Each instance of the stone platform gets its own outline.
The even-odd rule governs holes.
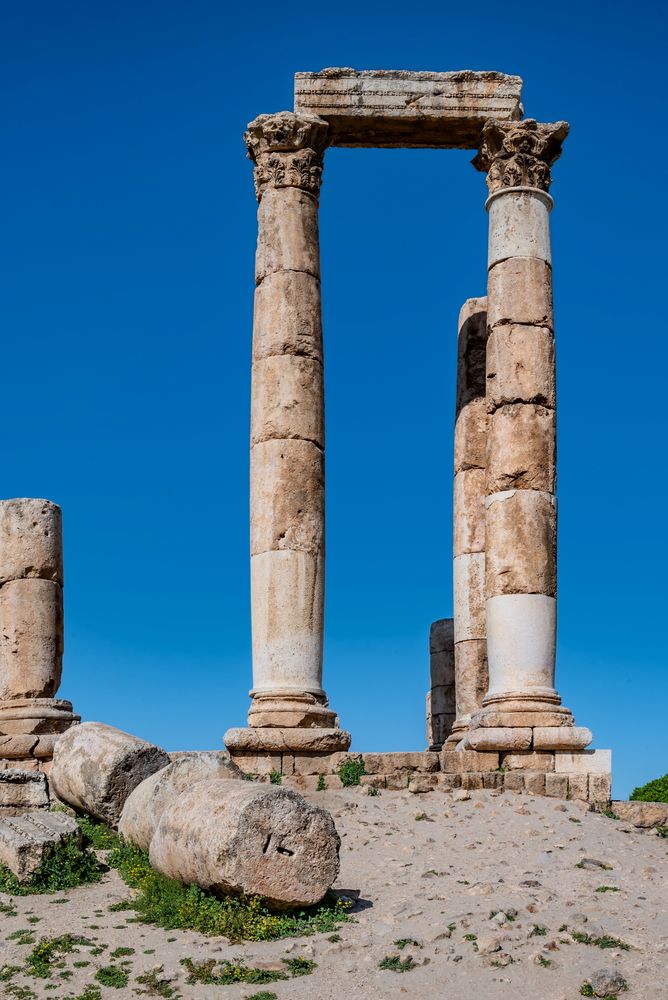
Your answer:
[[[611,794],[611,750],[587,750],[576,752],[515,752],[511,753],[464,751],[373,753],[280,751],[277,747],[275,752],[237,751],[230,747],[232,760],[247,774],[262,780],[269,780],[270,773],[281,775],[281,784],[299,791],[314,789],[323,778],[329,788],[340,787],[339,768],[348,760],[363,761],[365,771],[359,782],[377,789],[427,791],[433,789],[503,789],[584,801],[603,806],[609,805]]]

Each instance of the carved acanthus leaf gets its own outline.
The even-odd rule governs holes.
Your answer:
[[[476,169],[487,172],[487,184],[491,194],[504,188],[515,187],[532,187],[548,191],[551,183],[550,167],[561,155],[562,144],[569,132],[569,124],[563,121],[552,123],[540,123],[533,119],[527,119],[517,122],[503,122],[488,120],[483,129],[479,151],[472,162]]]
[[[261,115],[250,123],[244,136],[249,158],[256,164],[254,173],[256,193],[259,201],[266,187],[297,187],[317,196],[320,188],[323,168],[323,153],[327,143],[328,123],[314,115],[281,112],[274,115]]]

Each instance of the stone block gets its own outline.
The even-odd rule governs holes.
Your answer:
[[[251,555],[276,550],[302,551],[317,556],[324,550],[324,455],[322,449],[310,441],[293,439],[264,441],[251,447],[250,467]]]
[[[313,685],[314,664],[321,663],[324,607],[324,554],[312,555],[306,552],[283,550],[260,553],[251,557],[251,577],[253,668],[256,690],[279,690],[287,683],[294,690],[308,691]]]
[[[33,735],[20,735],[6,736],[0,737],[0,757],[8,759],[18,759],[33,757],[33,750],[37,745],[40,737]]]
[[[493,265],[489,271],[488,280],[488,326],[490,330],[499,325],[518,324],[553,327],[552,283],[550,267],[541,259],[525,257],[514,257]]]
[[[467,772],[461,775],[461,788],[468,790],[481,790],[484,786],[484,773]]]
[[[568,774],[568,797],[573,800],[588,801],[588,776],[584,774]]]
[[[243,754],[251,755],[294,754],[332,752],[331,767],[345,758],[343,754],[337,758],[337,751],[349,747],[351,739],[350,734],[337,728],[263,728],[241,727],[228,729],[224,736],[224,742],[235,761]]]
[[[454,633],[456,643],[473,639],[484,639],[486,635],[485,610],[485,552],[458,555],[453,560]]]
[[[531,746],[532,730],[528,728],[516,728],[512,729],[506,728],[483,728],[479,729],[471,729],[467,735],[468,746],[473,750],[482,751],[517,751],[528,750]]]
[[[430,702],[430,710],[435,717],[453,714],[454,706],[455,687],[454,679],[450,684],[433,686],[428,695]]]
[[[433,772],[438,770],[439,764],[439,753],[428,752],[396,752],[363,754],[362,756],[367,774],[390,774],[399,771],[410,771]]]
[[[266,357],[253,363],[251,403],[251,441],[252,445],[271,440],[298,439],[312,442],[324,449],[324,400],[323,367],[318,360],[288,354]]]
[[[441,773],[438,774],[438,787],[445,791],[453,790],[461,787],[461,775],[454,773]]]
[[[469,553],[479,553],[485,550],[485,513],[486,477],[485,470],[472,468],[456,473],[454,481],[453,522],[453,553],[454,557]]]
[[[524,790],[528,793],[541,796],[545,795],[545,774],[538,771],[533,772],[527,771],[524,775]]]
[[[28,770],[22,767],[14,767],[0,770],[0,808],[20,811],[49,808],[49,793],[48,786],[45,776],[37,770]]]
[[[573,726],[573,718],[567,709],[550,711],[504,711],[487,709],[478,713],[472,718],[472,725],[478,728],[516,727],[525,728],[532,728],[536,726]]]
[[[318,203],[314,197],[294,187],[274,188],[268,187],[263,194],[258,210],[258,235],[255,270],[256,285],[262,282],[268,275],[282,271],[301,271],[319,279],[320,272],[318,221]]]
[[[283,769],[284,773],[291,773],[299,775],[310,775],[331,774],[332,770],[331,761],[332,754],[325,751],[318,753],[296,753],[293,755],[283,754]],[[288,767],[285,765],[289,762]]]
[[[584,727],[568,726],[534,727],[533,736],[533,745],[536,750],[566,750],[571,749],[575,750],[584,749],[592,741],[593,736],[590,730]]]
[[[83,841],[83,836],[75,819],[63,813],[46,812],[26,813],[20,816],[0,819],[0,863],[10,869],[20,882],[28,882],[44,861],[58,845],[69,842],[79,847]]]
[[[504,775],[500,772],[487,772],[483,774],[483,787],[486,789],[498,789],[503,788],[503,783]]]
[[[326,774],[321,775],[311,774],[294,774],[282,776],[281,787],[300,792],[307,792],[333,790],[338,790],[343,787],[338,775]],[[325,783],[325,789],[319,788],[320,778],[322,777]]]
[[[668,803],[661,803],[637,801],[619,801],[615,800],[611,804],[612,811],[623,821],[632,823],[634,826],[645,829],[660,826],[668,825]]]
[[[568,776],[563,774],[549,773],[545,775],[545,792],[546,796],[561,798],[566,799],[568,794]]]
[[[454,642],[454,627],[452,618],[444,618],[432,622],[430,626],[429,643],[429,650],[430,654],[452,651]],[[432,683],[448,683],[446,681],[432,675]]]
[[[458,715],[463,716],[469,715],[479,709],[488,687],[488,676],[487,643],[486,638],[458,642],[455,646],[456,696]]]
[[[319,72],[297,73],[295,77],[294,112],[306,112],[317,115],[329,123],[329,143],[335,146],[394,146],[477,149],[483,124],[490,118],[502,121],[517,120],[521,117],[521,78],[500,73],[466,71],[448,72],[423,72],[392,70],[360,71],[348,68],[327,68]]]
[[[501,765],[509,770],[514,770],[550,772],[554,771],[554,758],[552,754],[546,753],[529,752],[521,752],[502,754]]]
[[[62,535],[62,515],[60,506],[43,499],[18,498],[0,501],[0,587],[9,581],[27,578],[39,578],[63,585]]]
[[[385,775],[385,787],[389,790],[403,791],[407,789],[411,772],[407,771],[398,771]]]
[[[438,773],[432,773],[426,774],[422,773],[415,773],[410,775],[410,781],[408,785],[408,790],[413,793],[423,793],[431,791],[438,786]]]
[[[360,777],[360,785],[366,787],[381,789],[386,788],[386,776],[383,774],[365,774]]]
[[[556,405],[554,337],[550,328],[518,325],[502,325],[495,328],[489,336],[486,355],[487,379],[486,410],[491,413],[502,406],[519,403],[533,403],[554,409]]]
[[[551,493],[522,489],[496,493],[487,497],[486,562],[486,591],[488,597],[513,594],[543,595],[551,597],[556,596],[556,546],[557,512],[556,499]]]
[[[478,753],[472,750],[453,751],[445,750],[440,753],[441,770],[446,773],[463,774],[467,772],[487,772],[499,770],[499,754],[491,752]]]
[[[512,771],[504,774],[503,777],[503,784],[504,790],[511,791],[522,791],[525,786],[525,774],[520,771]]]
[[[484,469],[486,464],[487,436],[488,417],[485,396],[484,395],[472,399],[460,409],[457,415],[454,434],[454,468],[455,474],[470,469]]]
[[[611,796],[611,775],[607,774],[589,774],[588,780],[589,782],[589,801],[595,803],[604,805],[610,802]]]
[[[0,699],[52,697],[58,689],[61,677],[63,646],[63,615],[62,592],[60,585],[50,580],[30,578],[9,581],[0,588]]]
[[[543,491],[553,493],[556,486],[556,427],[555,410],[532,403],[513,403],[499,407],[489,418],[487,445],[486,492],[491,494],[515,489],[527,491]]]
[[[234,751],[231,755],[231,759],[240,769],[246,775],[261,775],[268,774],[274,771],[281,773],[282,761],[281,753],[256,753],[250,752],[246,753]]]
[[[579,752],[554,752],[556,773],[579,774],[598,774],[609,775],[612,770],[611,750],[583,750]]]
[[[532,257],[551,263],[549,216],[552,200],[547,193],[536,189],[524,190],[501,190],[488,200],[489,225],[488,262],[490,267],[499,262],[514,257]]]
[[[530,594],[509,594],[489,598],[486,603],[487,610],[489,689],[490,696],[511,691],[538,689],[540,693],[553,688],[556,641],[556,600],[552,597]],[[510,701],[505,703],[509,709],[519,703]],[[538,707],[540,702],[530,707]]]
[[[460,311],[458,321],[456,405],[457,420],[462,415],[464,408],[475,401],[484,399],[486,390],[486,375],[485,356],[487,337],[487,322],[486,297],[466,299]]]
[[[323,357],[320,280],[312,275],[298,271],[280,271],[266,276],[255,290],[253,334],[253,362],[276,355],[293,355],[311,359],[322,363]]]

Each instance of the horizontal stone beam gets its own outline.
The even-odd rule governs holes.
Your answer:
[[[522,78],[497,72],[476,72],[468,70],[453,72],[418,72],[397,70],[359,71],[348,68],[331,68],[316,72],[295,73],[295,111],[314,114],[329,122],[329,144],[334,146],[383,147],[478,148],[484,122],[491,118],[500,121],[520,120],[523,112],[521,101]]]

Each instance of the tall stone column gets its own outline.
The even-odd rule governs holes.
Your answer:
[[[487,417],[485,394],[486,380],[487,302],[485,297],[467,299],[460,312],[458,331],[458,357],[456,401],[453,518],[453,578],[456,717],[447,744],[450,748],[456,745],[468,730],[472,714],[480,709],[488,686],[487,651],[485,612],[485,500]]]
[[[469,746],[501,749],[518,746],[516,735],[503,733],[504,727],[523,727],[534,750],[584,746],[592,739],[588,729],[574,730],[571,712],[563,707],[555,686],[556,623],[556,415],[554,341],[549,214],[553,203],[549,194],[550,168],[559,155],[568,130],[567,123],[542,124],[530,119],[510,123],[486,122],[475,167],[487,172],[489,228],[487,383],[486,536],[486,617],[489,684],[482,711],[472,724],[496,730],[483,738],[470,734]],[[531,731],[543,741],[531,740]]]
[[[71,702],[55,698],[61,679],[63,647],[63,598],[62,520],[60,507],[46,500],[36,499],[14,499],[0,502],[0,766],[34,770],[44,768],[52,758],[54,744],[60,734],[80,719],[73,714]]]
[[[251,573],[253,684],[248,730],[229,730],[224,739],[230,749],[272,749],[279,746],[309,749],[309,730],[317,730],[318,749],[348,749],[350,736],[339,729],[336,714],[330,710],[322,683],[325,549],[324,402],[318,213],[318,202],[328,124],[314,115],[285,112],[259,116],[250,124],[244,138],[255,169],[255,186],[259,204],[253,346],[251,420]]]

